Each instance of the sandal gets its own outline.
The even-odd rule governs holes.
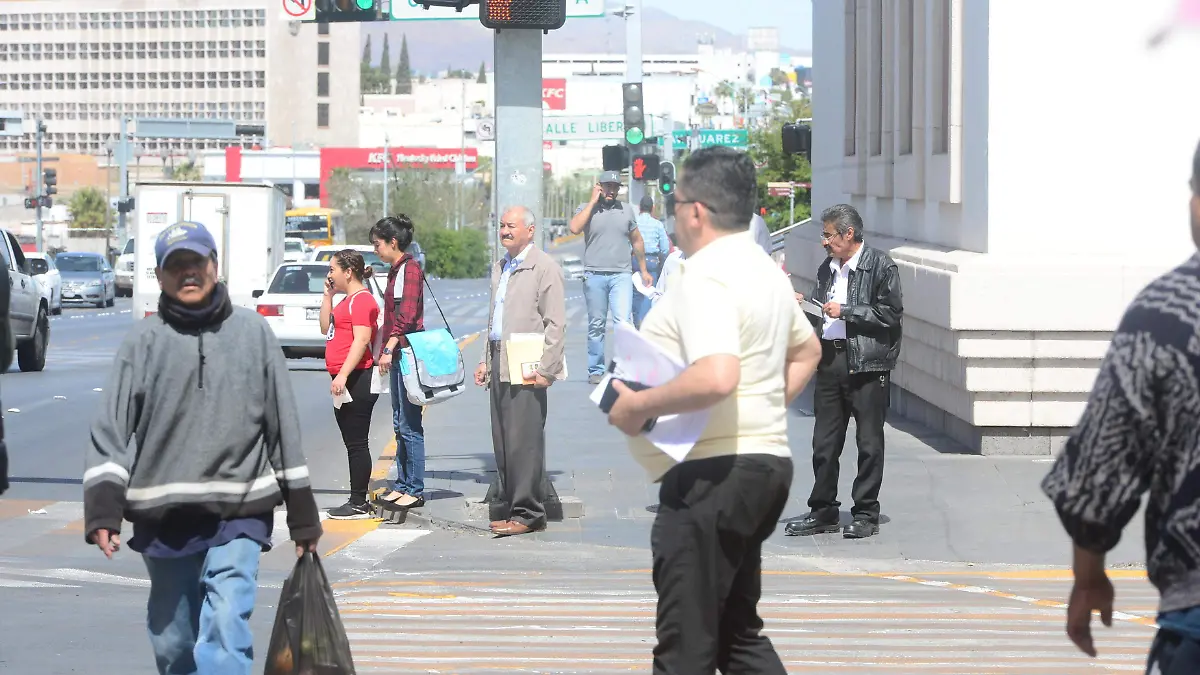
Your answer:
[[[410,495],[404,495],[402,499],[392,502],[397,507],[403,509],[409,509],[420,508],[425,505],[425,499],[422,497],[414,497]]]
[[[401,499],[408,496],[406,494],[394,490],[384,495],[378,497],[378,501],[395,504]]]

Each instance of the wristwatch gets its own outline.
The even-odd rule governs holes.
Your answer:
[[[391,348],[384,347],[382,351],[383,355],[390,355],[393,353]]]

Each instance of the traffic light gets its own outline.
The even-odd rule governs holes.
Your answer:
[[[664,207],[665,217],[672,218],[675,216],[676,202],[675,194],[667,194],[664,200]]]
[[[615,145],[603,146],[602,153],[602,169],[605,171],[624,171],[629,165],[629,151],[625,146]]]
[[[129,197],[117,200],[117,209],[118,213],[129,213],[133,211],[135,203],[133,197]]]
[[[812,144],[811,129],[809,126],[801,124],[791,124],[789,123],[782,126],[782,142],[784,154],[794,155],[801,154],[810,157]]]
[[[57,183],[57,174],[56,169],[48,168],[43,170],[43,178],[44,188],[42,194],[45,195],[50,195],[57,194],[58,191],[56,187]]]
[[[39,198],[35,197],[30,198],[24,198],[24,207],[27,209],[36,209],[39,204]]]
[[[673,162],[662,162],[659,167],[659,186],[660,192],[664,195],[673,196],[676,187],[675,168]],[[673,198],[671,201],[673,209]]]
[[[660,159],[657,155],[649,154],[634,157],[632,167],[633,179],[642,181],[649,180],[654,180],[659,177]]]
[[[320,23],[347,22],[371,22],[380,20],[381,16],[380,10],[381,0],[315,0],[316,5],[315,9],[316,21]]]
[[[510,29],[537,29],[545,31],[559,29],[564,25],[566,18],[566,0],[479,0],[480,22],[487,28],[495,30]],[[423,0],[415,0],[419,3]]]
[[[645,118],[643,106],[643,92],[641,83],[624,83],[623,88],[623,123],[626,142],[630,145],[639,145],[645,141]]]

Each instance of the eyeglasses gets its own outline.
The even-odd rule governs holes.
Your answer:
[[[719,213],[719,211],[707,203],[703,201],[699,200],[681,200],[677,199],[675,202],[676,206],[690,204],[699,204],[704,206],[709,212],[714,213]]]
[[[820,236],[820,241],[829,241],[833,239],[838,236],[838,233],[834,233],[822,232]]]

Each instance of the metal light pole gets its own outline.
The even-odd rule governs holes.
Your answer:
[[[45,127],[40,115],[35,118],[36,132],[36,171],[35,180],[37,200],[35,211],[36,235],[36,247],[39,252],[44,251],[43,244],[43,227],[41,197],[44,191],[43,162],[43,146]]]
[[[118,186],[120,203],[124,204],[128,196],[128,161],[129,151],[127,118],[123,113],[120,118],[119,137],[116,151],[118,156]],[[118,210],[118,224],[119,240],[124,241],[127,237],[127,213],[123,208]]]
[[[389,137],[385,132],[383,159],[383,212],[382,217],[386,218],[388,215],[389,198],[388,194],[389,190],[388,175],[388,167],[390,162]]]
[[[495,117],[496,143],[493,184],[496,205],[494,219],[501,217],[504,210],[513,206],[526,206],[539,219],[543,213],[543,153],[542,135],[533,130],[543,129],[542,114],[542,32],[534,29],[511,29],[495,32],[495,87],[496,104]],[[535,244],[544,250],[546,238],[545,228],[536,226]],[[496,228],[495,219],[488,228]]]
[[[623,16],[625,21],[626,55],[626,83],[643,84],[642,25],[641,13],[642,7],[642,0],[626,0],[624,11],[617,13]],[[629,204],[637,205],[644,193],[644,181],[633,180],[632,153],[631,154],[629,193]],[[649,115],[645,115],[646,135],[649,136],[653,133],[651,127],[652,121]],[[642,89],[644,102],[644,85]]]

